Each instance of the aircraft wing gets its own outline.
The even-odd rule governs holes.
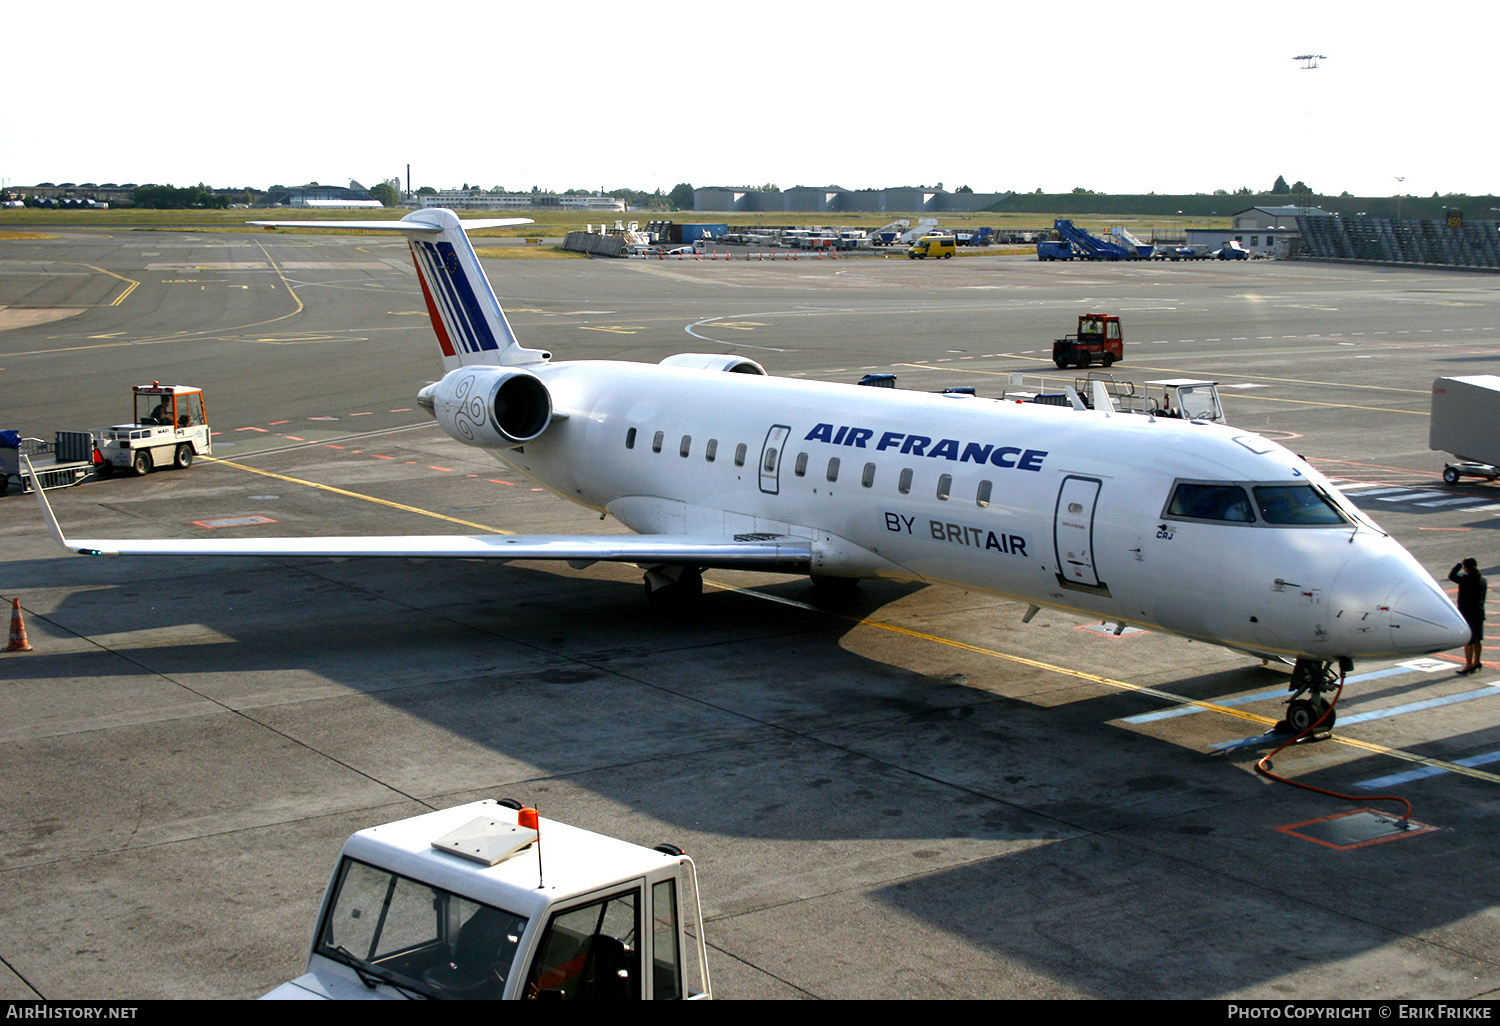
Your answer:
[[[726,537],[643,535],[430,535],[275,538],[187,539],[87,539],[66,537],[41,488],[34,487],[43,518],[54,540],[62,547],[84,555],[273,556],[467,558],[499,560],[562,560],[577,568],[599,561],[647,564],[678,564],[707,568],[733,568],[807,574],[811,570],[813,556],[811,540],[783,535],[751,534]]]

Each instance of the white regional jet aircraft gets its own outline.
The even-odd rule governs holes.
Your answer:
[[[425,208],[398,222],[334,222],[335,227],[396,230],[407,237],[442,354],[445,376],[421,390],[417,400],[455,440],[483,449],[561,496],[619,519],[635,536],[432,536],[138,540],[66,539],[37,491],[56,541],[86,554],[398,556],[629,562],[644,566],[648,594],[660,602],[699,594],[705,568],[742,568],[813,575],[815,581],[873,578],[957,584],[1028,603],[1027,621],[1041,606],[1191,638],[1295,664],[1287,723],[1300,731],[1327,710],[1327,695],[1354,657],[1400,657],[1449,649],[1465,643],[1469,631],[1443,590],[1413,557],[1298,456],[1254,433],[1207,423],[1091,410],[771,377],[756,362],[729,355],[681,354],[655,365],[607,361],[560,362],[518,343],[455,213]],[[469,221],[470,228],[527,222]]]

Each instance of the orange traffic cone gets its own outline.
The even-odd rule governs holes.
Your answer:
[[[16,597],[13,601],[13,612],[11,620],[9,643],[6,652],[23,651],[33,651],[27,639],[18,599]]]

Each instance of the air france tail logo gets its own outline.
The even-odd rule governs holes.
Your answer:
[[[878,451],[894,450],[902,455],[944,459],[955,462],[987,463],[1001,468],[1040,471],[1048,451],[957,440],[949,438],[935,439],[927,436],[886,431],[872,447],[868,444],[875,436],[874,429],[819,423],[805,437],[804,441],[822,441],[830,444],[874,449]]]
[[[416,240],[410,245],[424,295],[443,354],[447,357],[493,351],[501,347],[486,315],[485,304],[464,271],[454,245],[448,242],[431,242]]]

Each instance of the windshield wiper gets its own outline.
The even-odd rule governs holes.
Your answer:
[[[389,971],[368,964],[341,945],[333,948],[325,948],[324,952],[339,955],[338,959],[352,969],[363,984],[371,990],[382,984],[389,986],[410,999],[434,1000],[436,996],[409,984],[401,982]]]

